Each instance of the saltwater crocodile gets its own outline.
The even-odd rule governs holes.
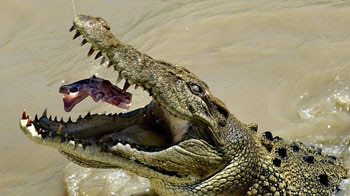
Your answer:
[[[339,190],[338,184],[347,177],[347,171],[335,157],[323,153],[321,149],[305,145],[300,142],[286,141],[279,137],[273,137],[270,131],[257,135],[257,124],[243,124],[233,116],[222,102],[211,94],[207,85],[183,67],[154,59],[121,42],[111,33],[109,24],[103,18],[84,15],[75,17],[71,30],[76,30],[75,38],[83,35],[82,45],[89,42],[92,46],[87,56],[97,51],[96,58],[102,57],[101,63],[106,63],[119,73],[118,82],[122,77],[126,81],[119,93],[124,93],[130,85],[143,87],[153,99],[148,105],[130,112],[110,115],[98,114],[88,114],[84,118],[80,117],[74,122],[69,119],[67,122],[47,117],[46,110],[41,117],[33,119],[24,111],[19,125],[25,134],[34,142],[56,148],[69,159],[83,166],[101,168],[122,168],[148,178],[154,190],[160,195],[329,195]]]

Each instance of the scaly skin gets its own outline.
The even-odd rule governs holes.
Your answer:
[[[77,33],[74,38],[83,35],[84,39],[82,43],[92,43],[89,55],[98,50],[97,57],[103,56],[102,62],[108,62],[108,66],[112,66],[126,82],[124,90],[130,85],[142,86],[154,98],[149,105],[128,113],[116,115],[88,115],[73,122],[57,121],[47,117],[46,112],[39,118],[32,120],[24,111],[20,125],[25,134],[32,140],[37,143],[54,147],[71,160],[81,165],[89,167],[120,168],[134,172],[150,179],[153,188],[160,195],[330,195],[335,192],[340,181],[346,177],[347,171],[335,157],[324,154],[320,149],[305,146],[301,143],[285,141],[278,137],[273,137],[270,132],[257,135],[257,124],[246,125],[236,119],[222,102],[211,94],[207,85],[193,74],[182,67],[154,59],[119,41],[111,33],[109,24],[103,18],[82,15],[75,18],[72,29],[76,29]]]

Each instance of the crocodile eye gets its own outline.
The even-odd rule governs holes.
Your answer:
[[[196,94],[201,94],[203,92],[200,86],[196,85],[197,84],[192,84],[191,87],[191,91]]]

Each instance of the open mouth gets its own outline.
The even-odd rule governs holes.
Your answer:
[[[28,120],[27,126],[34,125],[37,135],[43,139],[55,138],[59,137],[62,142],[72,142],[76,145],[80,144],[84,146],[95,144],[107,149],[120,143],[129,145],[140,150],[153,151],[157,151],[165,149],[181,141],[191,127],[190,123],[173,115],[161,106],[154,98],[149,104],[144,107],[125,113],[105,115],[103,114],[88,114],[84,117],[80,117],[74,122],[70,119],[66,122],[50,116],[48,118],[46,109],[40,118],[36,117],[32,121],[25,111],[22,116],[23,120]],[[120,89],[106,80],[93,76],[89,79],[81,80],[71,84],[61,86],[59,91],[64,94],[63,99],[65,111],[71,111],[73,107],[84,99],[90,96],[96,101],[101,100],[121,108],[126,109],[130,107],[132,94],[125,92],[128,88]]]
[[[191,123],[181,119],[172,114],[163,107],[160,103],[153,99],[149,104],[144,107],[125,113],[105,115],[103,114],[88,114],[84,117],[80,117],[74,122],[69,118],[66,122],[50,116],[48,118],[46,110],[40,118],[37,117],[32,121],[25,111],[22,116],[22,120],[28,120],[27,126],[34,125],[37,136],[43,139],[52,138],[60,138],[61,142],[72,142],[76,145],[80,144],[84,146],[95,144],[108,149],[119,143],[128,144],[139,150],[153,151],[157,151],[165,149],[183,140],[186,134],[191,128]],[[86,79],[80,80],[71,84],[64,85],[60,87],[59,92],[63,94],[64,111],[70,112],[76,105],[89,96],[96,102],[101,100],[108,103],[123,109],[127,109],[131,106],[132,94],[126,91],[131,85],[126,81],[122,89],[109,81],[95,76]],[[151,95],[153,95],[145,87],[144,89]]]

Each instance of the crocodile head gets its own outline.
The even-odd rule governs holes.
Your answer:
[[[127,91],[129,86],[143,87],[153,99],[149,104],[144,107],[125,113],[109,115],[93,114],[88,114],[84,118],[80,117],[75,121],[60,121],[47,116],[46,111],[40,118],[31,119],[27,113],[23,113],[20,125],[25,134],[32,140],[40,144],[54,147],[71,160],[83,166],[109,168],[117,167],[132,171],[145,177],[175,184],[198,184],[224,168],[230,160],[226,140],[233,140],[234,135],[226,130],[233,129],[229,112],[223,103],[211,94],[207,85],[192,73],[180,66],[153,59],[130,46],[122,43],[114,37],[107,22],[101,18],[82,15],[75,17],[72,30],[77,30],[74,38],[83,35],[82,45],[89,42],[92,46],[87,56],[97,52],[96,58],[102,57],[101,63],[106,63],[109,67],[113,67],[118,75],[117,82],[122,78],[126,80],[122,91]],[[68,89],[60,87],[62,92]],[[88,95],[84,94],[82,99]]]

